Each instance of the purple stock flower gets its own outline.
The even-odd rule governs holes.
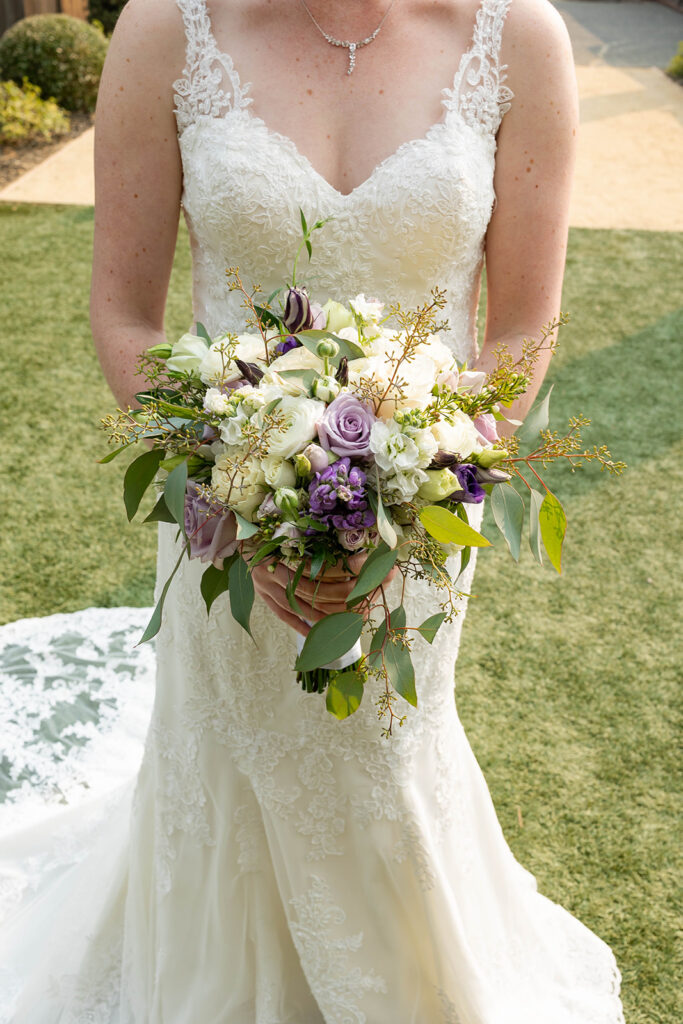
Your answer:
[[[301,347],[301,343],[292,335],[288,335],[285,339],[279,342],[275,347],[275,352],[276,356],[280,356],[294,348]]]
[[[376,418],[370,407],[351,394],[343,393],[337,396],[327,407],[318,426],[318,434],[321,445],[336,454],[344,457],[348,456],[361,457],[370,453],[370,433]]]
[[[350,459],[346,456],[316,475],[309,485],[309,504],[311,517],[329,526],[342,530],[358,530],[375,524],[375,515],[368,506],[365,489],[366,475],[362,470],[350,464]]]
[[[200,495],[198,485],[192,480],[188,480],[185,500],[184,521],[185,531],[190,544],[190,558],[198,558],[203,562],[212,562],[216,568],[222,568],[223,560],[233,554],[239,545],[236,538],[237,526],[233,512],[223,511],[217,506],[211,505]]]
[[[473,464],[467,463],[463,463],[452,469],[452,471],[457,478],[461,488],[450,495],[451,500],[466,503],[472,503],[476,504],[480,503],[484,500],[486,493],[484,489],[479,482],[477,476],[477,467]]]

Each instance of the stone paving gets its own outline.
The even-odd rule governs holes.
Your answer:
[[[571,214],[572,226],[600,228],[624,228],[683,231],[683,87],[670,79],[662,72],[683,36],[683,16],[672,9],[653,2],[634,0],[556,0],[555,4],[567,24],[574,50],[580,99],[581,124],[576,177]],[[95,201],[92,169],[94,129],[90,129],[0,191],[1,201],[90,205]]]

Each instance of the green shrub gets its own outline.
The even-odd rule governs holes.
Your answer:
[[[88,20],[94,24],[101,24],[104,30],[107,34],[111,34],[115,26],[119,16],[127,0],[89,0],[88,11]]]
[[[17,144],[28,143],[37,139],[49,140],[65,133],[69,130],[70,122],[68,115],[50,98],[46,100],[41,99],[41,89],[24,79],[23,86],[17,85],[14,81],[0,82],[0,144]]]
[[[99,82],[108,44],[106,38],[100,30],[84,21],[66,15],[47,14],[31,16],[16,23],[0,38],[0,79],[12,79],[20,85],[25,77],[40,88],[43,96],[53,97],[60,106],[68,110],[87,111],[94,109]]]
[[[677,54],[673,57],[666,70],[669,75],[673,78],[683,80],[683,40],[679,44]]]

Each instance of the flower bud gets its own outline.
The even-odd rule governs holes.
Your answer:
[[[328,453],[319,445],[312,443],[303,450],[303,455],[310,464],[310,468],[313,473],[319,473],[324,471],[328,467],[329,463]]]
[[[287,516],[295,516],[298,514],[299,502],[299,495],[297,491],[290,487],[282,487],[275,490],[274,501],[277,507]]]
[[[340,392],[341,386],[333,376],[329,375],[321,375],[314,380],[311,386],[311,390],[314,397],[321,401],[328,403],[332,401]]]
[[[299,331],[312,328],[313,320],[310,301],[305,290],[291,287],[288,291],[282,320],[287,330],[295,334]]]
[[[342,357],[337,368],[335,375],[336,379],[342,387],[346,387],[348,384],[348,357]]]
[[[450,468],[458,462],[457,456],[451,453],[439,449],[434,456],[428,468],[430,470]]]
[[[311,462],[304,453],[299,453],[294,456],[294,464],[296,473],[298,477],[308,478],[312,472]]]
[[[316,347],[316,354],[321,358],[333,358],[339,353],[339,347],[337,343],[329,338],[319,341]]]
[[[257,386],[265,372],[255,363],[248,363],[240,359],[235,359],[235,363],[242,376],[247,382],[253,386]]]
[[[483,468],[488,469],[496,465],[500,462],[509,457],[509,452],[504,448],[489,448],[480,452],[476,457],[477,464]]]
[[[503,471],[493,468],[484,468],[480,465],[476,465],[475,470],[476,478],[479,483],[483,485],[490,484],[494,484],[506,482],[511,479],[511,475]]]
[[[169,343],[160,343],[149,348],[147,351],[147,356],[157,357],[163,359],[167,359],[171,354],[173,346]]]
[[[442,469],[440,470],[427,470],[426,474],[428,478],[425,482],[421,484],[417,492],[417,496],[422,499],[432,502],[437,501],[441,501],[450,496],[454,491],[458,489],[458,480],[449,469]]]

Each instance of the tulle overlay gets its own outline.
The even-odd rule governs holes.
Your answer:
[[[223,594],[208,618],[199,592],[200,564],[185,562],[169,593],[157,648],[156,685],[150,649],[131,649],[147,616],[141,610],[95,611],[8,626],[0,634],[9,747],[3,764],[6,816],[0,856],[4,922],[0,927],[0,1023],[5,1024],[607,1024],[623,1024],[617,969],[610,948],[565,911],[543,897],[506,845],[483,779],[457,717],[452,683],[466,605],[430,646],[418,637],[414,646],[419,704],[389,741],[382,739],[375,707],[378,683],[368,685],[360,710],[342,723],[329,716],[322,699],[301,692],[294,680],[295,635],[259,601],[252,614],[253,642],[232,619]],[[512,98],[498,56],[508,0],[482,0],[472,42],[444,96],[444,118],[421,139],[404,144],[347,197],[332,188],[290,142],[250,113],[248,93],[229,57],[216,46],[204,0],[178,0],[187,34],[187,65],[175,88],[184,180],[183,205],[193,249],[195,314],[212,333],[245,326],[237,295],[226,292],[224,268],[239,265],[244,281],[259,281],[266,293],[281,284],[299,240],[299,206],[310,221],[333,216],[315,244],[313,297],[368,295],[419,303],[436,283],[448,288],[449,343],[460,360],[473,356],[478,275],[492,206],[497,127]],[[411,582],[404,602],[409,623],[420,623],[437,608],[427,584]],[[173,528],[162,525],[159,538],[159,581],[165,581],[178,553]],[[474,557],[462,590],[472,587]]]

